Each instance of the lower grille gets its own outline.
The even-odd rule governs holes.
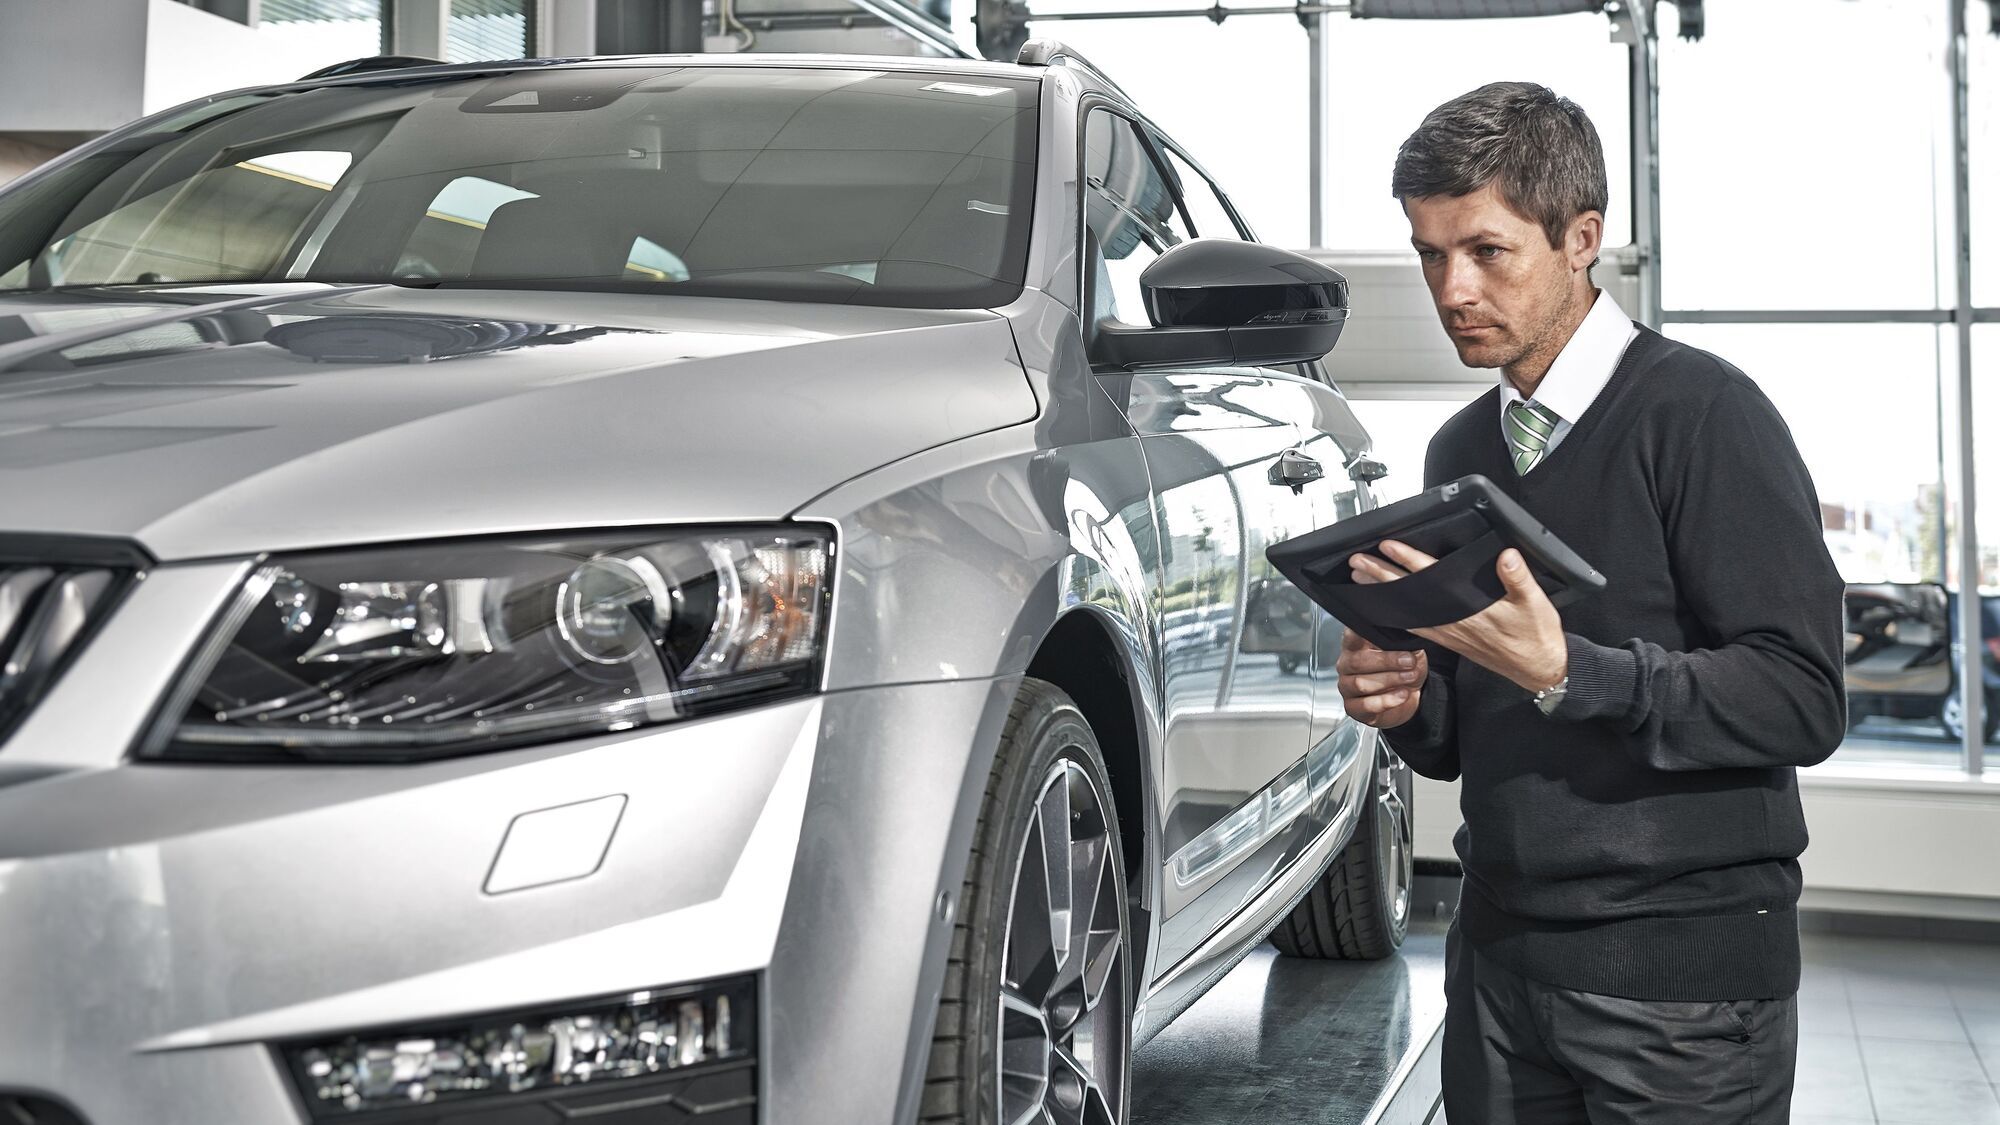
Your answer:
[[[47,692],[149,560],[135,548],[118,542],[35,536],[0,536],[0,745]]]

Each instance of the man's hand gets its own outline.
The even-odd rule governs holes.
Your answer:
[[[1410,630],[1416,635],[1438,644],[1510,680],[1530,693],[1553,686],[1567,675],[1567,646],[1559,613],[1529,571],[1518,549],[1508,548],[1500,553],[1496,568],[1507,595],[1475,615],[1447,625]],[[1351,574],[1357,583],[1391,581],[1432,565],[1436,560],[1424,552],[1392,540],[1385,540],[1380,547],[1390,562],[1365,553],[1351,556]]]
[[[1400,726],[1413,716],[1420,701],[1422,686],[1428,674],[1427,655],[1423,652],[1392,652],[1382,649],[1350,629],[1344,631],[1341,653],[1336,663],[1337,683],[1347,714],[1365,724],[1384,729]]]

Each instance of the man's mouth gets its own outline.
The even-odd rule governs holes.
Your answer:
[[[1498,325],[1453,325],[1449,330],[1453,335],[1470,336],[1488,332],[1497,331]]]

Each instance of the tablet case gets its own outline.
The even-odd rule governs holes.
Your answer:
[[[1508,546],[1519,547],[1533,574],[1555,605],[1563,606],[1604,587],[1606,580],[1488,479],[1477,473],[1267,548],[1267,557],[1278,570],[1329,613],[1381,648],[1397,650],[1436,648],[1407,630],[1451,623],[1476,614],[1505,595],[1496,567],[1499,553]],[[1355,552],[1379,555],[1383,539],[1395,539],[1437,558],[1435,565],[1390,583],[1354,583],[1348,561]]]

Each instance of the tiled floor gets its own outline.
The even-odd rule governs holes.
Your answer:
[[[1804,936],[1806,967],[1801,992],[1800,1054],[1793,1106],[1795,1125],[1848,1125],[1852,1123],[2000,1125],[2000,945],[1810,934]]]
[[[1256,953],[1134,1059],[1134,1122],[1143,1125],[1234,1125],[1245,1121],[1360,1122],[1400,1049],[1415,1047],[1409,1030],[1439,1006],[1438,935],[1430,927],[1412,942],[1410,964],[1402,973],[1376,966],[1302,963]],[[1807,933],[1803,938],[1806,966],[1801,994],[1801,1042],[1792,1118],[1794,1125],[2000,1125],[2000,944]]]

